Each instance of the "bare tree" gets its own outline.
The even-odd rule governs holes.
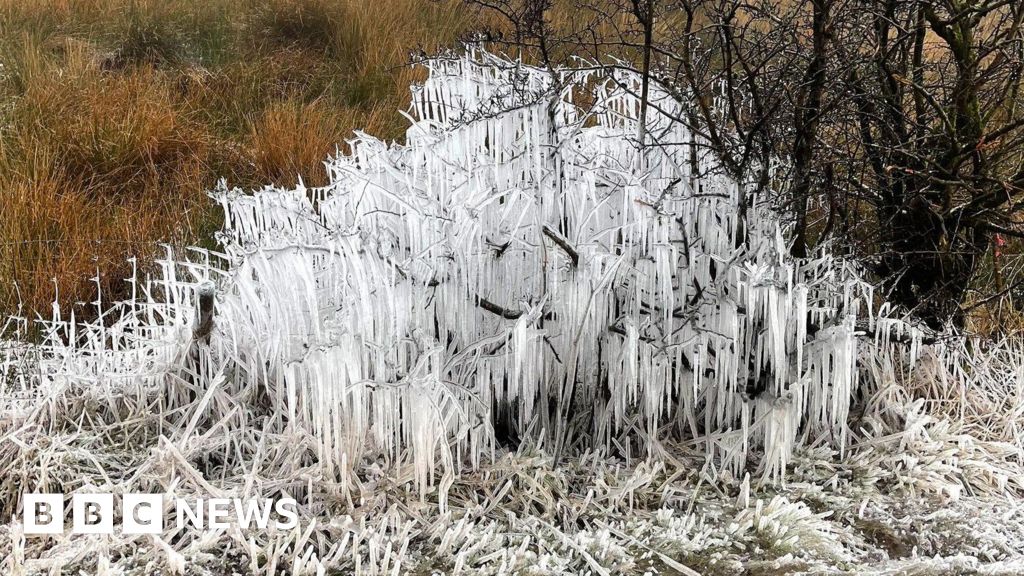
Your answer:
[[[699,133],[732,175],[778,192],[778,204],[792,219],[792,254],[805,257],[825,236],[858,252],[882,283],[888,296],[936,328],[948,321],[962,322],[970,291],[995,234],[1024,238],[1020,217],[1024,204],[1024,127],[1020,91],[1024,46],[1021,28],[1024,6],[1011,0],[802,0],[791,4],[765,0],[569,0],[565,3],[523,0],[518,10],[510,8],[511,0],[473,0],[506,15],[516,32],[513,44],[537,51],[544,60],[579,53],[601,66],[629,66],[643,74],[642,98],[646,110],[648,82],[656,82],[692,104],[678,120]],[[657,138],[640,130],[640,146],[658,146]],[[974,301],[992,296],[983,285]]]

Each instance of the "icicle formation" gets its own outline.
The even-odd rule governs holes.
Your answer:
[[[637,151],[638,77],[621,71],[614,79],[587,72],[536,69],[484,53],[429,62],[429,79],[414,91],[413,120],[405,145],[391,146],[364,134],[352,142],[353,153],[328,163],[333,182],[324,189],[220,194],[227,218],[223,239],[245,285],[237,288],[242,313],[288,407],[290,417],[310,424],[337,458],[370,441],[393,451],[409,446],[419,462],[451,444],[456,454],[474,457],[493,442],[492,426],[502,435],[546,435],[556,446],[584,435],[595,445],[628,445],[620,436],[660,439],[668,427],[706,442],[708,451],[738,473],[752,444],[766,450],[765,474],[779,475],[798,433],[828,433],[843,443],[849,399],[857,383],[854,320],[871,295],[844,263],[825,257],[801,263],[788,258],[777,220],[747,186],[722,174],[698,137],[670,116],[682,115],[681,104],[655,88],[648,132],[657,144]],[[573,104],[583,94],[589,109]]]
[[[223,188],[214,193],[225,212],[226,273],[209,264],[164,263],[160,295],[148,288],[112,340],[98,324],[82,346],[67,347],[51,341],[45,382],[73,377],[108,383],[114,375],[177,375],[169,382],[200,382],[241,398],[267,401],[276,415],[265,422],[317,437],[323,469],[347,483],[351,468],[366,455],[383,456],[393,464],[412,464],[416,481],[423,489],[488,456],[497,439],[534,437],[555,451],[581,443],[620,450],[651,449],[661,438],[680,436],[701,440],[715,464],[739,474],[752,450],[763,453],[762,474],[780,479],[795,441],[826,435],[841,446],[845,441],[849,401],[858,381],[856,317],[870,313],[871,292],[848,263],[824,255],[804,262],[789,258],[777,218],[748,185],[721,172],[699,137],[674,120],[684,106],[654,86],[647,115],[650,146],[636,146],[639,77],[621,70],[612,78],[589,71],[541,69],[478,52],[429,61],[429,79],[413,89],[412,122],[405,145],[390,145],[362,133],[351,143],[352,151],[327,163],[332,183],[319,189],[266,189],[251,195]],[[216,327],[206,344],[190,339],[194,285],[209,278],[218,281]],[[175,275],[191,269],[189,285]]]

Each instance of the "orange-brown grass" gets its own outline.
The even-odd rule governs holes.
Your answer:
[[[257,179],[294,187],[300,176],[306,185],[321,186],[327,182],[327,174],[323,162],[328,155],[333,155],[351,133],[351,126],[360,126],[370,133],[379,133],[386,116],[380,108],[367,111],[354,108],[335,108],[320,100],[308,104],[295,100],[287,100],[268,107],[251,123],[247,143],[250,148]]]
[[[394,110],[407,104],[409,83],[422,74],[406,66],[410,53],[454,47],[461,36],[476,26],[476,17],[462,2],[421,0],[207,0],[0,0],[0,219],[0,315],[17,310],[47,314],[56,292],[62,305],[95,300],[97,270],[106,296],[124,295],[121,280],[130,273],[129,257],[145,259],[159,252],[158,243],[207,242],[215,219],[205,193],[223,176],[229,184],[251,189],[266,184],[294,185],[300,175],[310,186],[325,183],[323,160],[358,129],[387,138],[400,138],[406,124]]]
[[[178,105],[171,81],[151,68],[129,75],[107,75],[96,68],[90,55],[76,43],[66,42],[60,66],[26,54],[18,80],[25,88],[11,101],[9,113],[13,121],[6,128],[0,160],[0,196],[5,216],[0,221],[0,277],[4,282],[2,293],[8,311],[20,301],[28,311],[47,311],[56,291],[64,302],[89,301],[95,299],[95,285],[89,279],[99,273],[108,295],[117,296],[130,254],[146,258],[160,241],[182,240],[194,227],[203,185],[201,175],[210,144],[209,132]]]

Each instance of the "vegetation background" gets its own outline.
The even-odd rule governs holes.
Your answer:
[[[784,212],[795,214],[799,251],[830,234],[862,258],[880,281],[893,280],[900,305],[962,310],[972,332],[1005,333],[1024,328],[1024,260],[1020,255],[1022,201],[1009,202],[1024,180],[1024,117],[1019,117],[1019,87],[1024,11],[999,0],[981,0],[962,6],[955,0],[941,10],[964,26],[980,55],[976,66],[964,66],[921,18],[942,1],[881,2],[698,0],[683,3],[651,0],[0,0],[0,314],[48,315],[55,298],[63,307],[122,296],[136,256],[142,267],[168,243],[210,245],[220,222],[206,194],[221,179],[244,189],[327,181],[322,162],[358,128],[385,139],[402,139],[407,122],[394,111],[407,106],[409,85],[425,72],[408,65],[415,54],[436,52],[484,30],[496,48],[555,63],[581,56],[595,62],[631,64],[709,98],[723,81],[745,95],[724,119],[703,114],[700,122],[737,136],[714,150],[743,170],[769,157],[790,159]],[[946,112],[965,95],[984,111],[983,129],[946,131]],[[946,142],[959,162],[952,171],[934,167]],[[915,127],[913,139],[877,140],[904,125]],[[988,164],[964,176],[970,151]],[[993,188],[1005,206],[971,208],[992,195]],[[874,152],[886,161],[873,178],[867,167]],[[884,197],[892,201],[872,212],[864,198]],[[897,16],[918,22],[914,30],[890,24]],[[857,122],[869,124],[864,142],[853,136]],[[891,72],[919,59],[912,74]],[[941,187],[946,202],[920,202],[935,196]],[[868,26],[878,38],[861,41]],[[940,113],[922,104],[922,93]],[[903,192],[882,195],[890,186]]]
[[[141,264],[159,252],[159,243],[209,243],[219,222],[206,192],[224,177],[229,185],[255,189],[267,184],[294,185],[299,175],[311,186],[325,183],[323,160],[357,128],[389,140],[403,137],[406,122],[394,111],[407,105],[409,84],[422,72],[408,66],[411,54],[453,46],[472,29],[482,12],[457,1],[389,0],[0,0],[0,312],[48,315],[56,294],[62,305],[95,301],[99,286],[105,298],[116,298],[132,268],[128,257],[139,256]]]

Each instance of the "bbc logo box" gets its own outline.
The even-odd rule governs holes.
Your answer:
[[[64,533],[64,494],[31,493],[24,495],[23,500],[24,511],[23,518],[24,533],[29,535],[60,534]]]
[[[115,498],[112,493],[72,494],[70,505],[70,526],[66,525],[67,513],[64,494],[32,493],[24,495],[23,523],[25,535],[63,534],[68,527],[75,534],[114,534]],[[121,530],[123,534],[160,534],[163,529],[163,496],[159,494],[124,494],[121,498]]]

